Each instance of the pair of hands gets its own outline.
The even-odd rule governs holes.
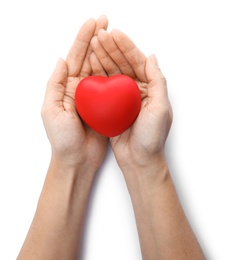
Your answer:
[[[124,74],[129,76],[134,79],[139,86],[142,98],[142,104],[140,113],[133,125],[126,131],[120,135],[110,139],[111,145],[119,165],[122,170],[128,170],[134,167],[147,167],[154,158],[164,158],[164,149],[165,143],[172,121],[172,110],[168,99],[166,81],[158,66],[156,58],[153,54],[148,59],[125,34],[115,29],[110,33],[106,32],[108,24],[107,17],[101,16],[97,20],[91,19],[85,22],[78,33],[65,61],[60,58],[53,73],[48,82],[42,110],[42,116],[44,124],[52,149],[52,157],[74,167],[82,166],[94,173],[101,164],[107,147],[108,138],[102,136],[92,130],[82,122],[75,108],[74,97],[77,85],[83,78],[92,75],[98,75],[109,76],[117,74]]]

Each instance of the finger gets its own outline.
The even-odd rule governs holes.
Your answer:
[[[93,72],[93,75],[96,75],[107,76],[107,74],[104,69],[101,63],[98,58],[94,52],[92,52],[90,56],[90,62],[91,68]]]
[[[147,82],[147,78],[145,74],[145,68],[146,58],[144,54],[140,51],[129,37],[125,34],[118,30],[114,29],[115,30],[112,30],[111,34],[116,44],[121,51],[124,55],[133,69],[135,73],[139,80],[143,82]]]
[[[52,104],[61,102],[62,103],[64,96],[65,92],[65,88],[67,80],[67,76],[68,72],[66,63],[63,59],[59,59],[59,60],[48,82],[46,90],[44,103],[47,104]]]
[[[81,77],[85,77],[91,75],[92,72],[90,63],[89,58],[92,51],[91,45],[89,45],[85,58],[83,65],[81,69],[80,74]],[[106,16],[105,15],[101,15],[96,21],[96,25],[94,35],[97,35],[100,29],[104,29],[106,30],[108,26],[108,20]]]
[[[92,38],[91,43],[92,48],[99,60],[102,65],[102,66],[108,75],[109,76],[117,74],[121,74],[121,72],[118,66],[117,65],[108,54],[103,47],[99,41],[97,36],[96,36]]]
[[[97,35],[99,31],[99,30],[103,29],[106,30],[108,26],[108,20],[106,16],[104,15],[101,16],[97,19],[96,24],[95,35]]]
[[[148,87],[148,97],[153,98],[158,101],[168,100],[167,85],[166,80],[160,69],[155,55],[151,55],[147,60],[146,67],[146,74],[149,83],[147,89]]]
[[[90,41],[93,36],[95,32],[96,24],[94,19],[89,19],[84,23],[79,31],[75,40],[68,54],[66,61],[68,65],[68,75],[74,77],[78,76],[80,72],[84,62],[88,48]]]
[[[132,78],[136,78],[136,75],[132,67],[126,58],[120,50],[114,41],[114,40],[111,34],[107,33],[105,30],[101,29],[100,31],[99,29],[98,37],[99,41],[108,54],[117,65],[122,73]]]

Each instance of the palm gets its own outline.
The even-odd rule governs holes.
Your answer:
[[[63,100],[64,106],[69,113],[71,113],[70,119],[67,118],[68,130],[73,129],[74,134],[72,140],[67,140],[71,142],[72,147],[77,147],[77,151],[85,150],[85,155],[91,160],[93,165],[99,166],[103,158],[107,143],[107,138],[97,134],[83,123],[80,119],[76,111],[74,104],[74,97],[76,90],[77,86],[81,80],[85,77],[90,76],[92,72],[89,60],[90,55],[92,50],[90,44],[89,46],[90,41],[94,34],[96,34],[100,28],[107,28],[107,21],[105,17],[101,17],[97,20],[95,28],[90,24],[87,26],[84,25],[79,32],[75,41],[69,53],[67,58],[68,70],[68,75],[67,82],[65,90],[65,95]],[[81,62],[78,62],[80,58]]]
[[[84,124],[80,119],[75,108],[74,103],[74,95],[76,88],[79,83],[83,78],[84,77],[80,76],[76,77],[68,77],[67,84],[63,104],[64,109],[63,114],[61,119],[59,119],[63,121],[63,128],[62,132],[64,133],[64,140],[66,147],[71,148],[72,151],[76,146],[76,151],[80,152],[85,150],[85,156],[91,160],[91,164],[96,166],[96,167],[100,166],[102,160],[104,155],[107,143],[107,138],[97,134],[91,129]],[[75,154],[76,158],[80,155]],[[70,133],[73,132],[73,135]]]
[[[143,157],[150,152],[156,152],[165,141],[171,122],[171,113],[164,115],[164,110],[163,106],[168,109],[169,103],[166,91],[164,78],[157,66],[157,62],[153,56],[147,59],[144,54],[140,51],[128,37],[120,31],[114,30],[109,34],[103,30],[101,30],[98,35],[98,39],[92,39],[92,46],[97,56],[91,59],[91,63],[98,64],[97,71],[100,71],[100,67],[104,68],[106,77],[116,74],[124,74],[129,76],[135,80],[139,87],[142,99],[142,103],[141,110],[134,124],[126,131],[119,136],[112,138],[111,139],[112,148],[119,163],[121,161],[125,162],[130,159],[141,161],[147,159]]]
[[[154,127],[152,127],[151,124],[154,126],[157,116],[150,112],[156,111],[155,110],[147,96],[147,89],[146,84],[140,84],[140,81],[135,82],[138,84],[141,91],[142,100],[141,109],[139,114],[133,125],[127,130],[120,135],[115,137],[111,138],[111,144],[118,161],[123,161],[130,156],[132,150],[134,154],[131,156],[135,158],[142,157],[141,152],[143,148],[149,145],[149,136],[155,136],[150,132],[154,131]]]
[[[105,71],[105,75],[109,76],[117,74],[124,74],[129,76],[134,79],[139,87],[141,95],[142,101],[141,111],[138,117],[133,125],[126,131],[119,136],[112,138],[111,139],[112,148],[116,154],[120,153],[126,156],[126,153],[130,151],[131,147],[134,146],[137,140],[136,139],[140,138],[140,133],[143,132],[143,124],[145,121],[145,117],[149,115],[145,112],[148,106],[147,91],[147,79],[145,75],[145,65],[146,57],[138,50],[133,48],[134,46],[132,42],[123,34],[119,33],[119,36],[116,30],[111,33],[113,34],[109,34],[101,29],[97,37],[92,39],[92,46],[95,52],[95,55],[92,55],[91,60],[95,74],[98,74],[98,71]],[[140,64],[134,68],[133,64]],[[128,61],[129,57],[130,57],[131,62]],[[134,59],[138,58],[138,62]],[[122,53],[126,53],[126,56]],[[123,47],[123,43],[125,44]],[[138,54],[138,56],[134,55]]]
[[[60,156],[60,158],[65,158],[71,162],[77,163],[87,161],[95,168],[99,166],[103,158],[107,143],[107,138],[100,136],[85,125],[80,119],[76,111],[74,99],[77,86],[83,78],[92,74],[89,58],[91,52],[90,41],[98,29],[107,27],[107,21],[104,17],[100,17],[96,22],[92,19],[88,20],[81,28],[74,43],[71,48],[67,57],[66,61],[60,60],[49,82],[46,92],[45,102],[43,108],[45,117],[44,122],[52,147],[54,153]]]

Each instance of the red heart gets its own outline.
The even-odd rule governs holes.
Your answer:
[[[140,112],[141,102],[141,97],[139,89],[137,85],[133,79],[125,75],[115,75],[110,77],[98,76],[90,76],[85,78],[78,84],[75,96],[75,102],[76,108],[80,116],[89,127],[101,134],[108,137],[112,137],[120,134],[131,126]]]

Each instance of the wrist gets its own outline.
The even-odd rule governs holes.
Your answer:
[[[121,167],[125,180],[129,190],[130,191],[132,192],[132,189],[137,190],[139,186],[140,189],[146,185],[151,189],[154,189],[165,181],[169,175],[169,170],[167,162],[164,153],[162,153],[151,157],[148,161],[142,164],[134,164],[126,165],[126,167]]]
[[[52,174],[60,176],[64,178],[70,178],[72,182],[74,179],[79,180],[79,179],[83,179],[89,182],[92,182],[94,177],[97,170],[97,168],[92,165],[87,161],[89,160],[72,160],[68,158],[63,158],[54,154],[52,154],[50,163],[49,168],[48,174]]]
[[[74,199],[83,205],[87,202],[90,192],[95,174],[84,167],[77,165],[77,167],[68,164],[61,160],[52,157],[50,163],[43,188],[39,200],[39,206],[49,204],[48,200],[53,201],[57,200],[57,204],[63,204],[63,207],[70,207],[75,205]],[[58,205],[57,208],[61,208],[62,205]]]
[[[45,180],[44,186],[41,194],[39,202],[42,201],[42,197],[44,197],[46,201],[46,194],[56,194],[53,196],[59,196],[60,200],[63,200],[66,205],[68,201],[69,205],[77,196],[79,194],[80,201],[87,201],[90,193],[95,174],[95,172],[81,165],[72,165],[64,161],[59,159],[52,155]]]

